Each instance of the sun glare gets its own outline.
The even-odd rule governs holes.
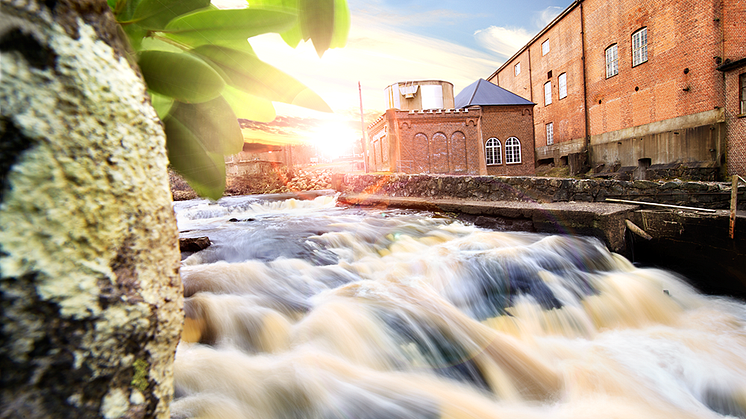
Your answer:
[[[321,158],[332,159],[353,154],[353,148],[355,143],[360,141],[361,133],[339,122],[326,122],[309,133],[310,143],[315,146]]]

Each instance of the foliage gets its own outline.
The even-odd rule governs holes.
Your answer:
[[[221,197],[225,187],[224,156],[241,152],[244,141],[237,119],[244,118],[267,123],[275,118],[273,100],[327,112],[332,111],[319,96],[287,74],[261,61],[253,50],[247,38],[270,32],[279,33],[288,45],[295,47],[303,40],[311,40],[320,56],[328,49],[345,46],[350,21],[346,0],[257,0],[245,9],[221,10],[210,4],[210,0],[107,0],[131,46],[130,58],[138,64],[145,80],[154,106],[165,127],[169,160],[172,168],[183,176],[199,195],[214,199]]]

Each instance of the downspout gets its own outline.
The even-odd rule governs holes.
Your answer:
[[[584,28],[584,23],[583,0],[579,0],[580,12],[581,34],[581,44],[582,54],[581,59],[583,67],[582,71],[583,75],[583,96],[584,108],[585,130],[585,145],[587,156],[587,164],[592,167],[591,151],[589,110],[588,108],[587,85],[587,74],[586,51],[586,44]]]
[[[533,93],[532,72],[531,60],[530,47],[527,48],[528,60],[529,81],[530,99],[530,101],[534,103]]]

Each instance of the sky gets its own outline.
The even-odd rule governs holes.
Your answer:
[[[480,1],[476,0],[348,0],[351,16],[351,25],[347,45],[343,48],[327,50],[320,59],[311,43],[302,42],[296,49],[287,46],[278,34],[268,34],[248,39],[259,58],[296,78],[323,98],[335,113],[329,114],[275,102],[278,119],[269,123],[253,123],[249,129],[244,129],[244,137],[249,142],[265,139],[311,142],[330,157],[344,153],[351,143],[361,139],[359,82],[362,87],[362,98],[366,126],[384,112],[386,107],[384,88],[397,82],[415,80],[445,80],[454,84],[454,95],[478,79],[488,77],[573,1],[569,0]]]

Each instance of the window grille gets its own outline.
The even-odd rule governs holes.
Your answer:
[[[502,163],[501,145],[499,140],[495,138],[489,138],[485,144],[486,165],[497,165]]]
[[[606,65],[606,78],[609,78],[613,76],[618,74],[618,45],[614,44],[606,49],[605,53]]]
[[[567,95],[567,73],[563,73],[558,76],[559,98],[560,99],[564,99]]]
[[[521,71],[520,62],[515,64],[514,69],[515,76],[517,76],[519,75]]]
[[[506,160],[506,164],[517,163],[521,163],[521,151],[520,144],[519,140],[515,137],[511,137],[506,140],[505,146]]]
[[[547,145],[552,145],[553,143],[553,123],[549,123],[547,124],[546,125],[546,139]]]
[[[742,115],[746,114],[746,73],[739,75],[740,85],[740,114]]]
[[[544,85],[544,92],[545,106],[546,106],[552,103],[551,88],[551,80],[550,82],[546,82]]]
[[[647,32],[647,28],[643,28],[635,32],[632,36],[632,51],[633,55],[632,60],[632,67],[642,64],[648,60],[648,54],[647,47],[648,43]]]
[[[547,40],[542,43],[542,54],[543,56],[547,54],[550,50],[549,41]]]

